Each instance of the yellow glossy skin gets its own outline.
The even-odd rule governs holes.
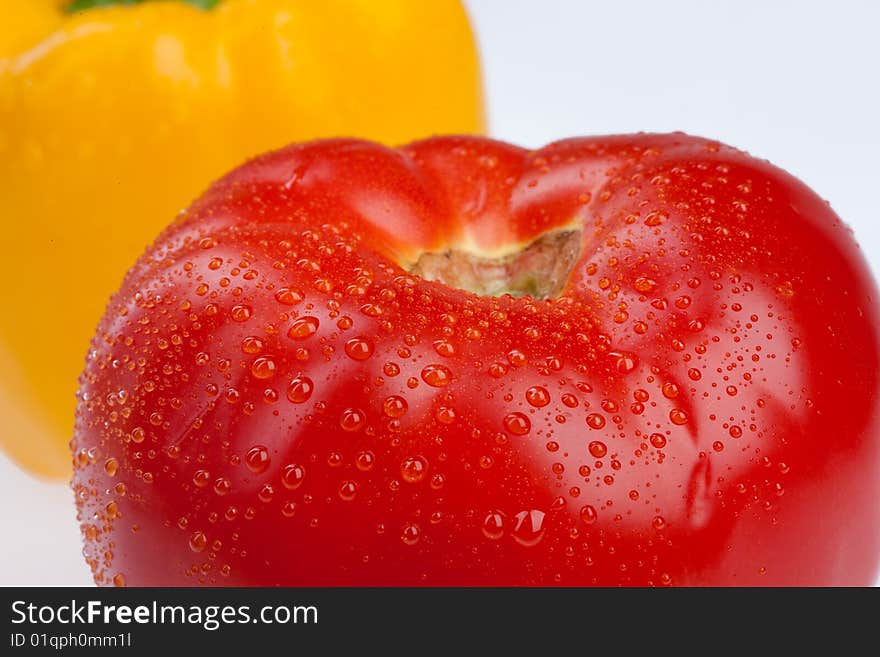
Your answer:
[[[23,467],[49,477],[66,476],[70,468],[67,444],[73,427],[74,394],[89,340],[110,294],[118,287],[126,269],[158,232],[216,177],[253,154],[297,140],[338,135],[362,136],[397,144],[436,133],[476,133],[484,129],[479,66],[471,30],[459,0],[225,0],[208,12],[174,0],[63,13],[64,0],[0,0],[0,214],[4,247],[0,313],[0,445]]]

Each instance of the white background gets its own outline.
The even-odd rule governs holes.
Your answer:
[[[770,160],[797,175],[825,197],[854,230],[875,271],[880,271],[880,228],[878,222],[880,163],[880,4],[871,0],[826,2],[758,1],[703,2],[676,0],[632,2],[617,0],[537,0],[531,1],[471,0],[468,4],[482,50],[492,136],[535,147],[558,138],[586,134],[680,130],[721,140]],[[71,494],[66,486],[35,481],[0,456],[0,493],[3,535],[0,545],[0,584],[89,584],[91,580],[81,556]]]

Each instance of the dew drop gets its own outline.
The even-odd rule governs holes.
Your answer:
[[[546,388],[539,386],[533,386],[528,389],[525,394],[526,399],[529,404],[536,407],[543,407],[549,404],[550,400],[550,395]]]
[[[508,361],[512,366],[517,367],[521,367],[527,362],[527,358],[525,354],[518,349],[514,349],[509,351],[507,355]]]
[[[453,345],[449,342],[445,340],[438,340],[433,343],[434,349],[438,355],[445,357],[450,357],[455,355],[455,350]]]
[[[687,423],[689,419],[687,414],[684,410],[675,408],[677,409],[672,409],[669,413],[669,417],[673,424],[681,426]]]
[[[295,490],[301,486],[305,477],[305,470],[302,465],[294,464],[289,464],[283,468],[281,476],[282,484],[289,490]]]
[[[358,453],[355,459],[355,464],[358,470],[365,472],[369,471],[374,467],[376,458],[373,452],[368,450],[366,450]]]
[[[258,495],[258,499],[263,503],[269,503],[273,499],[275,492],[274,488],[271,484],[267,483],[260,489]]]
[[[450,369],[441,364],[432,364],[423,368],[421,372],[421,378],[429,385],[433,387],[445,387],[450,383],[452,376]]]
[[[265,357],[260,357],[255,359],[251,367],[251,373],[255,378],[263,380],[271,378],[274,374],[276,369],[276,364],[271,358]]]
[[[520,436],[529,433],[531,429],[531,423],[527,416],[519,412],[514,412],[507,415],[503,420],[503,426],[511,434]]]
[[[495,510],[488,513],[484,519],[482,525],[482,531],[485,537],[492,540],[498,540],[503,536],[505,529],[505,515],[500,511]]]
[[[311,379],[304,376],[298,376],[292,379],[287,389],[287,397],[291,402],[298,403],[303,403],[311,397],[313,390],[313,383]]]
[[[295,320],[290,327],[287,333],[288,337],[299,340],[305,339],[312,335],[318,330],[320,323],[318,319],[312,316],[305,316]]]
[[[345,351],[348,356],[354,360],[361,361],[368,359],[373,354],[373,345],[369,340],[363,337],[356,337],[347,341],[345,345]]]
[[[338,493],[341,500],[346,501],[352,501],[356,497],[357,491],[357,484],[352,481],[344,481],[340,486]]]
[[[239,322],[244,322],[248,320],[252,316],[252,311],[251,307],[244,305],[235,305],[231,310],[230,314],[233,320]]]
[[[248,354],[255,355],[260,353],[264,347],[264,342],[261,338],[253,336],[248,336],[242,342],[241,347],[243,352]]]
[[[593,441],[589,443],[588,448],[589,453],[595,458],[599,459],[604,457],[607,453],[607,447],[605,443],[601,441]]]
[[[214,492],[218,495],[221,496],[228,494],[231,489],[231,482],[228,478],[220,477],[215,480],[213,487]]]
[[[355,432],[361,429],[365,423],[366,419],[364,412],[356,408],[347,408],[340,414],[340,425],[343,430],[347,432]]]
[[[383,411],[388,417],[395,418],[400,418],[408,411],[408,405],[405,399],[400,396],[394,395],[386,398],[383,403]]]
[[[441,424],[447,425],[452,424],[455,420],[456,414],[453,408],[446,406],[440,406],[436,408],[434,415],[436,420]]]
[[[264,472],[268,469],[270,462],[270,455],[268,449],[262,445],[256,445],[249,450],[245,456],[245,463],[249,470],[256,474]]]
[[[606,421],[603,415],[596,413],[591,413],[587,415],[586,420],[587,425],[592,429],[597,430],[602,429],[605,425]]]
[[[530,547],[538,544],[544,536],[544,525],[545,513],[539,510],[532,509],[521,511],[514,516],[513,521],[512,535],[516,542],[525,547]]]
[[[638,359],[634,354],[622,352],[613,352],[608,355],[614,360],[615,369],[620,373],[625,374],[631,372],[638,366]]]
[[[107,475],[111,477],[115,476],[117,472],[119,467],[119,461],[115,458],[111,457],[106,460],[104,464],[104,469]]]
[[[580,510],[580,517],[583,523],[590,525],[594,523],[597,519],[597,512],[595,508],[591,505],[584,505]]]
[[[674,383],[670,382],[665,382],[662,387],[662,393],[666,398],[671,399],[677,398],[679,394],[679,390],[678,386]]]
[[[190,536],[189,543],[190,549],[194,552],[200,552],[204,550],[207,545],[207,537],[202,531],[196,531]]]
[[[284,305],[294,305],[301,302],[304,297],[303,293],[297,290],[287,287],[282,287],[277,290],[274,296],[276,301]]]
[[[421,537],[420,529],[418,525],[414,523],[408,523],[403,526],[400,537],[402,542],[406,545],[412,546],[418,543]]]
[[[427,460],[423,457],[419,455],[407,458],[401,463],[400,470],[402,478],[409,483],[417,483],[423,480],[427,473],[428,465]]]
[[[664,211],[659,210],[655,210],[647,214],[644,222],[646,226],[654,227],[659,226],[665,222],[668,217],[668,213]]]

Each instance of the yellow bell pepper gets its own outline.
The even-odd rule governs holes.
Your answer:
[[[0,444],[17,463],[44,476],[65,476],[70,467],[67,444],[72,432],[75,386],[92,333],[108,299],[129,266],[166,223],[217,176],[253,154],[297,140],[348,134],[396,144],[435,133],[479,133],[484,127],[478,58],[466,14],[457,0],[221,0],[210,10],[179,0],[127,3],[70,12],[71,0],[0,0],[0,218],[4,243],[0,325]]]

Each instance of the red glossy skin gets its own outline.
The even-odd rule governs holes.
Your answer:
[[[880,555],[877,289],[848,230],[825,202],[788,173],[717,143],[678,134],[570,139],[533,152],[487,139],[442,137],[393,150],[357,140],[300,144],[257,158],[218,182],[147,250],[108,307],[83,374],[77,418],[74,483],[88,558],[99,584],[160,585],[863,585],[872,583]],[[482,250],[527,241],[574,220],[583,228],[582,252],[562,296],[551,300],[482,297],[408,275],[400,265],[460,243],[465,233]]]

